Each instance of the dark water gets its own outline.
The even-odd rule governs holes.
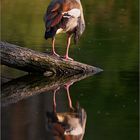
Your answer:
[[[139,107],[138,72],[138,26],[138,1],[127,0],[129,1],[121,0],[105,0],[101,1],[95,0],[85,0],[87,1],[82,1],[84,9],[86,24],[86,29],[78,45],[76,46],[72,44],[70,50],[70,56],[76,60],[85,63],[102,68],[104,71],[100,73],[75,83],[70,88],[70,94],[74,106],[78,101],[87,114],[86,128],[84,138],[84,140],[138,140]],[[2,9],[1,34],[2,40],[8,42],[40,51],[51,50],[51,40],[45,41],[44,36],[44,30],[43,15],[49,2],[44,0],[36,0],[32,1],[24,0],[6,0],[2,2]],[[14,103],[12,103],[2,107],[2,140],[42,140],[46,139],[46,127],[45,129],[46,121],[45,114],[47,110],[52,111],[53,107],[53,91],[44,91],[40,94],[32,96]],[[62,85],[58,94],[56,94],[57,106],[57,112],[64,112],[68,111],[68,103],[66,91]],[[22,76],[26,73],[15,70],[2,66],[2,75],[13,78]],[[57,35],[56,48],[58,53],[62,55],[65,53],[65,48],[64,44],[65,40],[65,35]]]

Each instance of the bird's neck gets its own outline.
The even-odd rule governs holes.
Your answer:
[[[79,1],[81,14],[81,19],[84,25],[85,25],[85,22],[83,12],[83,8],[81,3],[80,0],[76,0]]]

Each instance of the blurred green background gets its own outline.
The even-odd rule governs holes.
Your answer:
[[[138,58],[139,54],[139,29],[138,0],[133,1],[131,0],[104,0],[100,1],[96,0],[81,0],[83,5],[86,24],[86,29],[79,42],[76,46],[72,43],[70,50],[70,56],[78,61],[102,68],[103,72],[73,85],[70,90],[74,102],[79,101],[81,105],[87,112],[88,117],[86,131],[84,139],[85,140],[138,140],[139,104],[139,86],[138,82],[139,72],[139,62]],[[5,41],[25,47],[40,51],[51,50],[51,40],[44,40],[44,34],[45,28],[43,20],[43,16],[50,1],[46,0],[36,0],[32,1],[24,0],[2,0],[1,15],[1,40]],[[23,107],[27,107],[28,105],[27,101],[22,101],[15,105],[3,108],[4,112],[10,111],[11,113],[3,113],[5,117],[3,127],[3,139],[6,140],[12,135],[17,133],[12,133],[10,125],[6,125],[7,122],[11,123],[10,115],[11,115],[13,110],[17,108],[18,104],[23,104],[18,109],[19,113]],[[59,54],[64,55],[66,47],[66,39],[65,34],[57,35],[56,42],[56,49]],[[2,75],[13,77],[17,77],[25,74],[25,73],[9,68],[2,66]],[[42,103],[45,94],[43,94],[26,100],[35,100],[31,104]],[[39,129],[43,131],[43,127]],[[26,139],[29,139],[27,135]]]

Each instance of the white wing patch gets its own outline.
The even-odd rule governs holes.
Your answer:
[[[61,28],[59,28],[56,33],[56,34],[63,33],[63,29]]]
[[[80,15],[80,9],[75,8],[73,9],[72,9],[69,11],[63,13],[63,14],[65,18],[65,15],[64,14],[69,14],[67,15],[66,16],[67,18],[68,16],[69,15],[73,17],[78,18]]]
[[[83,133],[83,130],[78,118],[74,118],[70,116],[67,116],[69,127],[70,125],[70,128],[65,130],[64,135],[76,135],[74,136],[79,135]]]

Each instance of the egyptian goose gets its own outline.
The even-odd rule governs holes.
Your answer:
[[[87,117],[85,110],[82,108],[81,107],[78,111],[74,112],[66,112],[62,113],[52,112],[47,112],[46,117],[47,117],[46,126],[46,139],[49,140],[82,140],[85,132],[86,121]]]
[[[52,54],[56,56],[60,56],[55,52],[55,35],[61,33],[66,33],[67,35],[67,44],[66,53],[64,57],[67,60],[74,60],[68,56],[69,49],[71,41],[71,37],[74,36],[74,43],[76,44],[83,32],[85,28],[85,23],[83,13],[83,9],[80,0],[52,0],[47,9],[46,13],[44,17],[45,25],[46,29],[45,34],[45,39],[52,38]]]
[[[53,93],[53,111],[51,112],[47,112],[46,115],[47,119],[46,124],[46,136],[47,140],[82,140],[85,132],[85,128],[87,116],[85,111],[84,109],[80,107],[79,103],[77,103],[75,109],[72,105],[72,103],[69,92],[69,88],[71,84],[72,83],[69,83],[65,85],[65,88],[67,93],[69,105],[70,111],[61,113],[58,113],[56,110],[56,104],[55,95],[57,91],[58,93],[59,88],[55,89]]]

